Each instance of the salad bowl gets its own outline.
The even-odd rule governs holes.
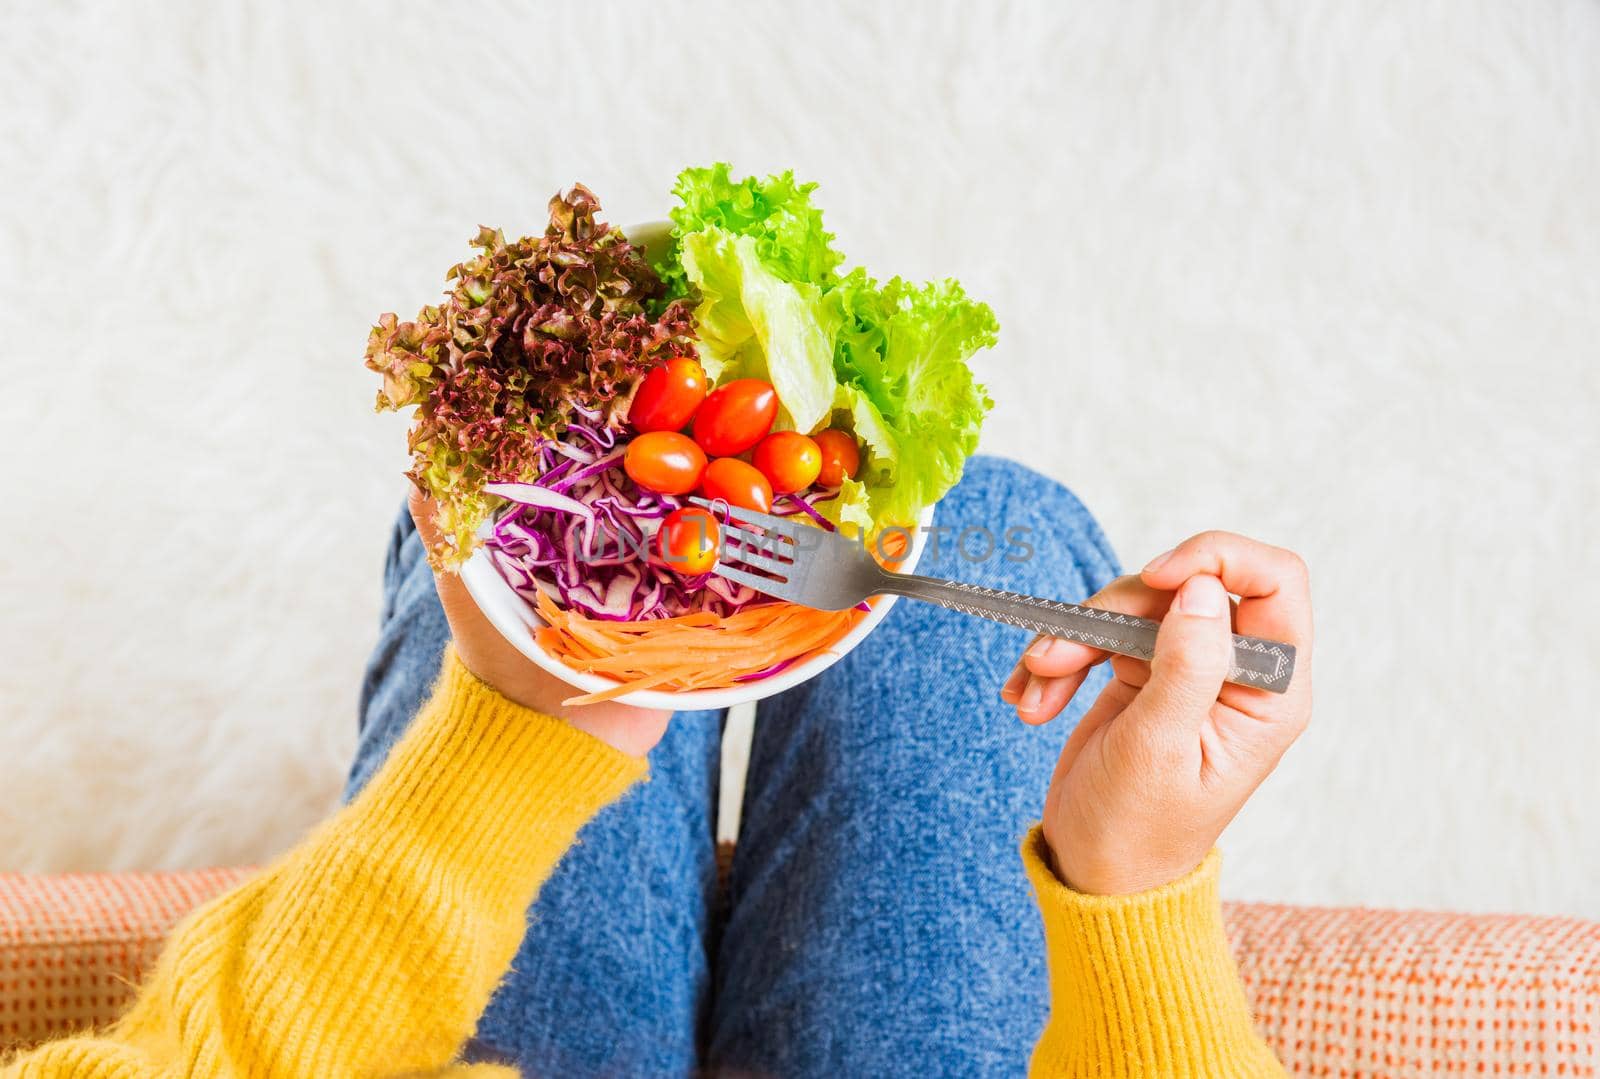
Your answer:
[[[617,685],[611,678],[575,670],[537,643],[536,630],[545,624],[532,604],[517,592],[497,569],[485,546],[479,546],[459,571],[464,584],[485,617],[515,647],[536,665],[584,693],[603,691]],[[618,702],[642,708],[677,710],[713,710],[757,701],[799,685],[827,669],[862,642],[887,615],[898,597],[884,595],[872,603],[871,611],[822,654],[761,679],[726,688],[685,691],[639,690],[614,698]],[[670,240],[670,221],[654,221],[624,227],[621,232],[653,258]],[[915,529],[905,558],[896,568],[907,573],[914,569],[924,550],[928,528],[933,519],[934,507],[927,507]],[[493,527],[488,523],[480,533],[486,537]]]
[[[376,411],[412,410],[410,479],[434,501],[438,539],[426,553],[436,572],[457,572],[484,616],[520,653],[573,689],[572,703],[608,700],[671,710],[718,709],[765,699],[815,677],[858,646],[886,618],[896,599],[886,595],[847,609],[815,609],[772,601],[760,588],[711,572],[718,557],[689,493],[737,507],[872,532],[910,524],[894,568],[910,572],[922,557],[936,502],[959,480],[991,404],[968,362],[998,339],[994,312],[949,279],[920,283],[848,268],[805,184],[789,173],[739,179],[721,162],[682,170],[673,187],[672,218],[611,228],[594,193],[579,183],[552,196],[544,232],[516,238],[484,225],[470,242],[476,253],[447,271],[445,296],[409,320],[385,312],[369,332],[365,364],[382,377]]]

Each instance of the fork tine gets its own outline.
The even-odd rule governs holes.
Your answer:
[[[722,534],[724,539],[745,549],[753,549],[771,556],[784,555],[793,560],[797,550],[797,544],[787,537],[776,534],[761,535],[736,527],[731,523],[722,525]]]
[[[712,573],[738,584],[743,585],[775,598],[793,602],[799,602],[798,589],[786,582],[781,582],[729,567],[724,563],[718,563]]]
[[[792,536],[798,526],[796,521],[739,507],[729,507],[726,514],[731,518],[736,514],[740,521],[751,523],[776,530]],[[700,497],[690,497],[689,502],[715,512],[715,504]]]
[[[754,567],[779,575],[786,581],[792,577],[797,567],[794,561],[783,561],[763,552],[763,548],[733,545],[723,545],[722,558]]]

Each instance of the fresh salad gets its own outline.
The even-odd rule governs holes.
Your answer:
[[[473,242],[478,254],[449,270],[446,298],[405,323],[386,313],[370,334],[365,363],[383,376],[378,410],[413,408],[411,480],[434,500],[442,542],[428,554],[435,567],[452,571],[479,549],[541,616],[540,645],[575,670],[608,676],[616,686],[572,700],[583,704],[643,689],[688,690],[728,687],[770,676],[827,650],[864,615],[863,611],[823,612],[779,602],[713,575],[720,544],[717,518],[687,501],[692,496],[874,538],[890,527],[909,527],[960,478],[991,403],[968,364],[998,337],[994,313],[951,280],[917,286],[896,277],[882,283],[844,263],[811,198],[816,185],[796,183],[792,174],[735,180],[726,164],[684,170],[675,183],[670,238],[653,256],[597,217],[600,203],[582,184],[552,198],[545,233],[512,241],[484,227]]]

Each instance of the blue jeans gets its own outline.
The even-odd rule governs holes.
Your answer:
[[[1042,934],[1018,856],[1019,839],[1040,813],[1053,765],[1067,734],[1105,681],[1097,672],[1062,719],[1041,729],[1024,726],[997,693],[1028,638],[1021,630],[903,600],[859,648],[812,681],[760,703],[744,796],[742,825],[726,895],[716,889],[714,814],[718,790],[722,713],[680,712],[651,758],[652,778],[592,820],[529,910],[527,935],[511,971],[480,1021],[469,1057],[514,1063],[537,1076],[777,1076],[1020,1075],[1043,1024],[1048,1002]],[[1012,462],[978,457],[941,505],[920,571],[1054,598],[1081,599],[1116,575],[1116,561],[1093,518],[1067,489]],[[369,778],[423,701],[440,664],[448,630],[412,523],[402,511],[389,550],[381,637],[366,674],[351,793]]]

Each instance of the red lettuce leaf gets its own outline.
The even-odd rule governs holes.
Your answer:
[[[595,215],[601,207],[592,192],[580,184],[550,200],[550,223],[542,236],[508,242],[500,231],[482,227],[473,244],[480,253],[447,272],[451,285],[443,303],[423,308],[414,321],[400,322],[395,314],[383,314],[369,336],[365,365],[383,376],[377,410],[416,409],[409,445],[414,459],[409,477],[436,501],[443,546],[429,553],[436,566],[458,565],[476,545],[476,532],[498,501],[482,492],[486,482],[529,482],[538,476],[539,447],[576,419],[596,427],[620,422],[620,407],[641,374],[662,360],[694,354],[692,316],[687,305],[673,302],[652,319],[645,306],[664,297],[665,287],[640,250]]]

